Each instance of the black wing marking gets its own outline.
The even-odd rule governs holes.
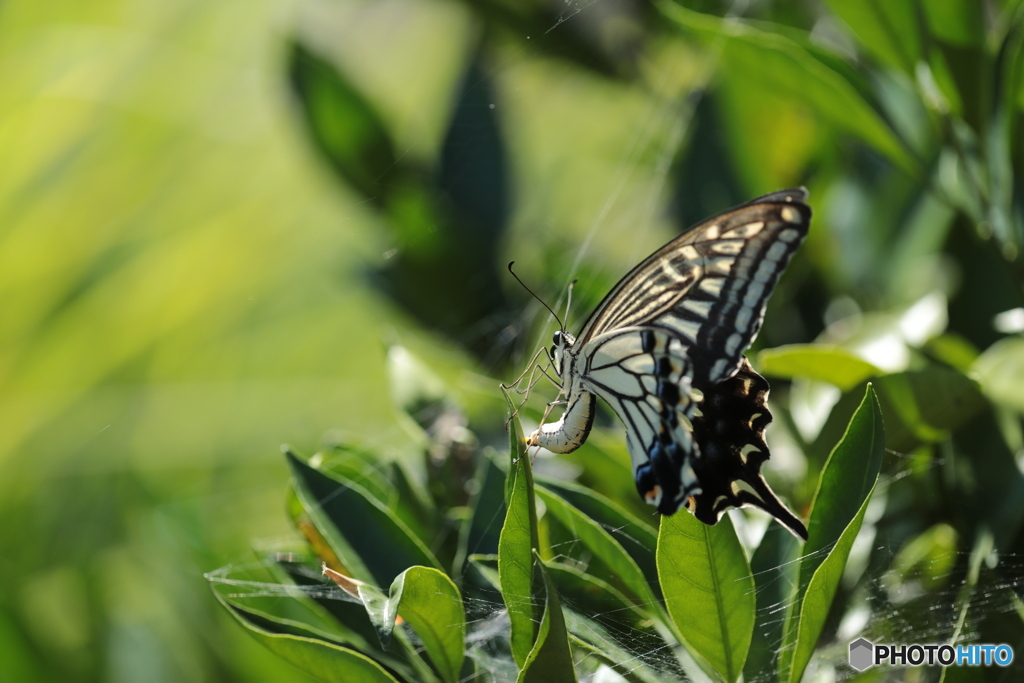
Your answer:
[[[693,460],[701,455],[695,444],[690,417],[694,407],[690,391],[693,368],[683,343],[667,329],[648,327],[617,330],[596,339],[585,350],[581,357],[582,381],[588,391],[604,399],[623,422],[627,435],[627,442],[633,463],[635,480],[641,496],[665,514],[673,514],[690,497],[701,492],[701,486],[693,467]]]
[[[625,327],[657,325],[666,328],[686,343],[694,369],[694,386],[702,388],[731,376],[739,368],[742,352],[750,345],[761,326],[765,304],[787,263],[806,235],[811,215],[804,190],[796,189],[768,194],[710,219],[673,240],[639,264],[616,285],[586,323],[576,343],[577,349],[605,333]]]
[[[729,507],[752,505],[765,510],[802,539],[807,540],[807,527],[773,494],[760,473],[761,465],[771,457],[763,433],[773,417],[766,404],[770,386],[765,379],[752,369],[748,360],[743,358],[738,372],[733,376],[706,389],[702,400],[696,403],[692,422],[694,439],[702,457],[695,458],[693,466],[702,491],[689,499],[686,506],[701,521],[713,525]]]

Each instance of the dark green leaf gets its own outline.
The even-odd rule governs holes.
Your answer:
[[[614,538],[599,524],[560,497],[543,487],[537,487],[536,491],[545,504],[547,513],[553,516],[578,542],[580,547],[602,562],[609,572],[605,577],[593,572],[600,578],[619,587],[628,595],[635,605],[650,611],[657,601],[645,576],[632,558]]]
[[[715,527],[706,525],[687,513],[681,512],[669,517],[662,517],[657,554],[660,581],[667,609],[690,650],[704,660],[718,676],[727,681],[734,681],[741,675],[751,640],[755,608],[754,583],[746,557],[728,516],[724,516]]]
[[[782,641],[785,607],[789,603],[796,588],[796,575],[797,565],[792,561],[797,557],[800,541],[787,529],[774,519],[769,525],[751,559],[751,571],[755,581],[756,603],[756,615],[750,649],[744,668],[744,678],[749,681],[759,680],[767,671],[775,671],[779,645]]]
[[[375,585],[388,585],[408,567],[418,565],[431,566],[440,569],[437,561],[420,540],[382,503],[356,484],[341,482],[311,467],[289,452],[287,458],[292,473],[295,491],[304,509],[338,557],[351,576]]]
[[[543,613],[537,631],[536,640],[522,667],[516,683],[574,683],[577,679],[564,616],[556,590],[539,555],[534,550],[533,555],[535,569],[541,577],[542,591],[536,596],[543,604]]]

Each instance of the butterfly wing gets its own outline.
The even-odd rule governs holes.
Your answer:
[[[607,401],[625,425],[639,493],[666,515],[685,505],[701,520],[713,525],[728,507],[752,504],[767,510],[798,535],[806,539],[806,528],[771,492],[758,471],[769,455],[763,431],[772,418],[766,404],[768,386],[742,355],[759,331],[767,300],[786,265],[806,234],[810,218],[804,190],[790,190],[765,196],[706,221],[658,250],[621,280],[587,322],[574,346],[576,366],[587,389]]]
[[[750,345],[761,326],[766,302],[786,265],[806,235],[812,211],[804,202],[807,191],[795,189],[766,195],[705,221],[659,249],[620,280],[587,322],[577,340],[577,347],[610,331],[631,326],[661,326],[685,341],[694,369],[694,385],[699,388],[728,378],[739,369],[742,352]]]

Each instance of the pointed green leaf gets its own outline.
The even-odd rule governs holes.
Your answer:
[[[817,566],[803,594],[800,604],[795,639],[792,650],[788,652],[787,662],[788,674],[787,680],[791,683],[799,682],[816,646],[848,559],[852,546],[861,527],[874,485],[869,490],[862,504],[824,560]]]
[[[532,550],[538,547],[537,516],[534,498],[531,465],[517,417],[510,421],[510,455],[512,462],[508,473],[507,496],[507,510],[498,545],[498,569],[502,594],[511,623],[511,650],[518,665],[523,668],[537,638],[540,609],[534,598],[535,573]]]
[[[655,556],[657,541],[657,530],[652,524],[628,511],[616,502],[593,490],[571,482],[550,480],[545,479],[541,481],[545,489],[555,493],[581,512],[585,516],[598,524],[613,537],[632,558],[643,572],[648,584],[656,594],[659,594]],[[655,515],[650,519],[657,520]]]
[[[726,681],[735,681],[741,674],[751,640],[755,608],[754,583],[746,557],[728,516],[724,516],[715,527],[706,525],[687,513],[681,512],[669,517],[662,517],[657,553],[658,569],[666,606],[676,626],[693,652],[701,657],[716,674]]]
[[[624,590],[635,606],[651,612],[657,601],[646,578],[634,560],[605,528],[585,515],[580,510],[546,488],[538,486],[536,490],[538,496],[543,500],[548,514],[552,516],[579,541],[580,546],[602,562],[609,572],[606,576],[595,574],[600,578]]]
[[[375,585],[388,585],[409,566],[422,565],[440,568],[437,561],[426,547],[390,509],[354,482],[341,482],[311,467],[297,458],[293,453],[287,453],[287,459],[292,473],[295,492],[307,514],[352,576]]]
[[[285,631],[287,625],[281,622],[230,603],[214,591],[215,597],[242,626],[257,640],[270,650],[292,664],[324,681],[340,683],[399,683],[397,679],[375,661],[355,651],[309,635],[299,635]]]
[[[796,598],[787,616],[783,644],[779,658],[780,680],[796,683],[801,677],[816,643],[854,540],[861,527],[864,513],[879,474],[885,443],[881,410],[873,388],[869,383],[863,400],[850,422],[845,434],[830,455],[823,469],[808,521],[808,537],[800,563]]]
[[[564,616],[555,587],[538,554],[533,551],[534,566],[541,579],[540,583],[542,588],[537,597],[543,604],[543,613],[537,632],[536,640],[522,667],[516,683],[574,683],[577,679]]]

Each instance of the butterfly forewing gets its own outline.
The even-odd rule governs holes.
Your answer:
[[[765,305],[781,274],[806,234],[810,218],[810,210],[803,202],[807,194],[799,189],[772,194],[705,221],[658,250],[624,277],[590,318],[576,343],[584,343],[608,331],[627,326],[658,325],[685,340],[694,366],[694,384],[699,387],[727,378],[738,369],[742,352],[749,346],[761,326]]]

